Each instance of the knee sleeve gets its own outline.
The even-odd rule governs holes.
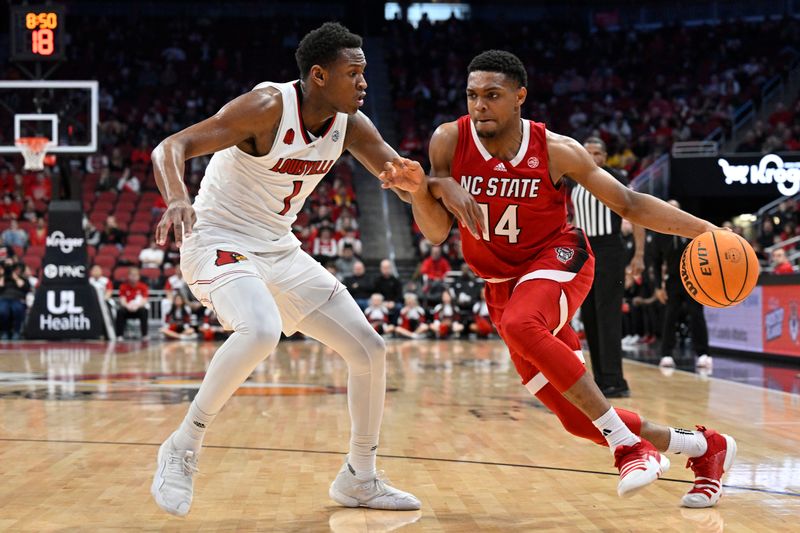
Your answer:
[[[346,293],[341,293],[297,324],[298,330],[314,338],[333,349],[343,357],[348,365],[351,375],[359,375],[368,373],[377,368],[382,372],[384,367],[386,348],[384,340],[369,323],[351,297]]]
[[[260,356],[259,361],[269,355],[275,348],[280,340],[281,330],[281,321],[279,312],[274,300],[264,284],[258,277],[244,277],[235,280],[211,292],[211,299],[216,312],[221,321],[231,328],[237,336],[247,340],[248,347],[247,352],[256,357]]]

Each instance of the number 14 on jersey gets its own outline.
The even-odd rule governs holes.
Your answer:
[[[517,205],[513,204],[508,205],[503,212],[494,228],[490,230],[489,204],[483,203],[478,203],[483,215],[484,228],[482,236],[483,241],[492,241],[492,235],[497,236],[505,236],[510,244],[516,244],[518,241],[518,237],[521,231],[518,227],[517,222]]]

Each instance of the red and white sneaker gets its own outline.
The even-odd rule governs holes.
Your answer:
[[[736,441],[731,437],[706,428],[702,426],[697,426],[698,430],[702,432],[707,441],[707,450],[705,454],[699,457],[688,459],[686,467],[691,468],[695,475],[694,487],[682,498],[682,506],[693,508],[704,508],[714,506],[719,500],[723,492],[721,481],[722,477],[732,467],[737,451]]]
[[[629,497],[656,480],[669,470],[670,464],[669,459],[661,454],[649,441],[642,439],[637,444],[630,446],[619,446],[614,450],[615,466],[619,469],[620,477],[617,490],[620,497]]]

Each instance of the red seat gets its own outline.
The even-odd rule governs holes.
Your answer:
[[[25,255],[43,257],[45,253],[45,246],[39,245],[37,246],[30,246],[27,250]]]
[[[106,191],[98,194],[98,201],[107,201],[113,204],[116,202],[117,197],[117,193],[114,191]]]
[[[150,284],[154,284],[160,280],[162,274],[160,268],[142,268],[141,271],[141,276],[149,280]]]
[[[106,200],[102,200],[98,199],[93,205],[93,212],[103,211],[107,212],[111,212],[114,208],[114,203]]]
[[[42,257],[26,255],[23,259],[24,264],[30,267],[32,271],[37,272],[41,266],[42,262]]]
[[[105,271],[110,272],[115,266],[117,261],[116,257],[108,255],[98,255],[93,259],[93,264],[101,266]]]
[[[107,244],[105,245],[101,245],[98,251],[98,255],[109,255],[115,258],[120,255],[121,251],[116,245]]]
[[[135,204],[121,201],[115,206],[115,214],[118,215],[123,212],[128,213],[135,211]]]
[[[118,267],[113,270],[113,275],[112,280],[115,282],[122,282],[127,280],[128,270],[129,272],[129,267]]]
[[[149,240],[147,236],[142,234],[133,234],[129,235],[126,242],[128,246],[136,246],[141,249],[141,248],[145,248],[149,244]]]
[[[151,226],[149,221],[142,221],[137,219],[131,223],[129,230],[131,234],[140,234],[149,235],[151,232]]]

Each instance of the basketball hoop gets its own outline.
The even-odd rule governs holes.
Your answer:
[[[23,137],[16,139],[15,143],[20,149],[25,160],[24,167],[25,170],[40,171],[44,169],[44,161],[46,154],[46,149],[50,142],[49,138],[43,137]]]

